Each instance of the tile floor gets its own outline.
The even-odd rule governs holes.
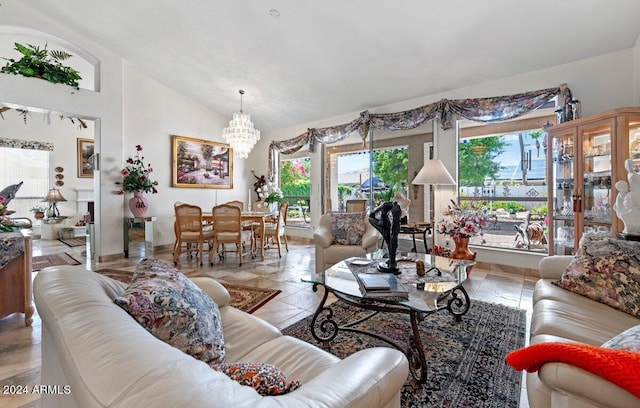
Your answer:
[[[233,253],[211,267],[206,263],[201,268],[195,260],[187,260],[183,254],[179,266],[185,273],[205,274],[223,282],[266,288],[275,288],[283,292],[253,314],[281,329],[311,314],[319,302],[321,296],[311,290],[311,285],[300,281],[300,277],[314,270],[314,246],[309,244],[290,242],[289,251],[279,258],[275,250],[266,251],[264,261],[245,259],[242,266],[238,267],[237,259]],[[40,338],[41,322],[36,312],[32,327],[25,327],[21,313],[10,315],[0,320],[0,385],[11,384],[40,384]],[[480,268],[476,266],[465,285],[467,291],[472,298],[506,305],[527,310],[527,323],[530,323],[531,303],[535,278]],[[33,256],[65,252],[83,263],[88,271],[102,268],[131,269],[144,255],[144,246],[132,242],[129,258],[105,263],[87,262],[85,247],[68,247],[58,241],[34,240]],[[8,396],[0,394],[0,407],[40,407],[37,396]],[[157,258],[171,261],[173,255],[168,251],[152,254]],[[522,388],[520,408],[528,408],[526,389]]]

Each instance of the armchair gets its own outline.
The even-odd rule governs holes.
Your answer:
[[[333,265],[341,261],[350,257],[361,256],[374,251],[377,247],[380,239],[380,235],[374,227],[368,221],[365,213],[362,213],[362,221],[364,224],[364,232],[361,239],[361,243],[354,245],[349,245],[339,244],[335,242],[333,230],[332,214],[328,213],[321,216],[318,225],[314,233],[316,273],[321,273]]]

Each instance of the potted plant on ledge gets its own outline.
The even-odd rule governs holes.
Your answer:
[[[46,208],[42,206],[35,206],[29,210],[34,213],[34,217],[37,219],[42,219],[46,216],[45,215]]]
[[[64,227],[60,229],[59,234],[59,239],[67,239],[74,238],[75,235],[74,230],[72,227]]]
[[[60,83],[72,86],[79,90],[79,85],[78,81],[82,79],[78,72],[74,69],[68,66],[63,65],[61,61],[69,59],[73,55],[64,51],[52,50],[48,50],[46,45],[41,49],[35,45],[15,43],[15,50],[22,54],[22,58],[18,60],[11,58],[2,58],[8,61],[6,65],[0,69],[0,72],[29,77],[36,77],[54,83]]]

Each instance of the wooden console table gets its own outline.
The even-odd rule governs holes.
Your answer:
[[[34,307],[32,301],[32,238],[30,232],[16,231],[8,233],[0,233],[0,318],[16,312],[24,313],[25,317],[25,325],[30,326],[33,321]]]

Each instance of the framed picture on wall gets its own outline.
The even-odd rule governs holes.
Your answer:
[[[172,173],[173,187],[190,188],[202,188],[229,189],[233,187],[233,153],[229,145],[181,136],[172,135]]]
[[[77,150],[78,172],[78,177],[83,178],[93,178],[94,174],[93,162],[94,148],[94,139],[87,139],[77,138]]]

